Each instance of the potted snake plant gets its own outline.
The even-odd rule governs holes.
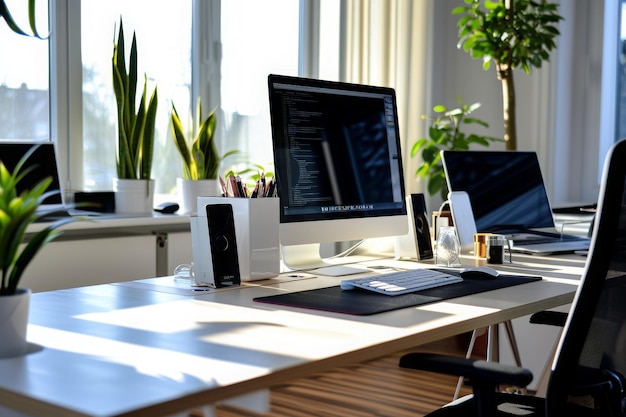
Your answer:
[[[237,150],[231,150],[220,156],[215,141],[215,135],[217,124],[216,109],[214,109],[202,120],[202,103],[199,97],[197,103],[196,116],[193,128],[190,134],[186,133],[177,111],[173,102],[170,116],[171,122],[172,135],[183,162],[183,177],[177,179],[177,189],[181,213],[191,213],[196,211],[197,196],[221,196],[221,188],[218,178],[218,172],[221,160],[238,152]]]
[[[133,34],[128,69],[126,64],[124,32],[121,17],[117,40],[114,44],[112,63],[113,83],[117,106],[118,132],[116,156],[117,177],[114,182],[116,213],[149,214],[153,209],[154,181],[151,177],[155,132],[155,123],[158,101],[157,88],[155,87],[148,102],[147,95],[147,77],[144,76],[144,84],[137,109],[136,103],[137,85],[137,44],[135,32]]]
[[[36,149],[36,144],[22,157],[10,172],[0,160],[0,267],[2,274],[0,285],[0,358],[24,355],[27,350],[26,333],[29,303],[31,290],[19,286],[25,270],[35,256],[46,244],[59,235],[58,226],[74,220],[70,217],[54,223],[49,223],[29,237],[28,230],[29,226],[45,214],[38,211],[41,204],[50,194],[47,190],[53,179],[49,177],[42,179],[32,188],[18,192],[18,184],[30,172],[38,168],[34,165],[27,165],[28,159]]]

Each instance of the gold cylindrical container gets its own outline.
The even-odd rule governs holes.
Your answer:
[[[474,256],[481,258],[486,258],[487,254],[487,236],[491,235],[491,233],[476,233],[473,235],[474,247]]]

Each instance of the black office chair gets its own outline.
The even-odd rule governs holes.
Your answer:
[[[626,139],[613,146],[606,158],[591,246],[584,273],[567,318],[552,367],[545,398],[496,391],[499,385],[525,386],[532,380],[531,372],[522,368],[492,362],[424,353],[411,353],[403,356],[400,361],[401,367],[468,377],[474,393],[453,402],[430,414],[430,416],[538,416],[557,417],[573,415],[578,416],[626,416],[626,281]]]

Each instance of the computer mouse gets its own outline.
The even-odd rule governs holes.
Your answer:
[[[176,212],[179,208],[179,204],[171,202],[166,202],[160,204],[154,208],[154,211],[165,214],[172,214]]]
[[[460,276],[463,278],[474,279],[495,279],[500,275],[499,272],[492,268],[488,267],[474,267],[472,268],[467,268],[460,272]]]

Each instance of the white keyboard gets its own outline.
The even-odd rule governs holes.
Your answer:
[[[414,269],[367,277],[344,280],[341,281],[340,286],[342,290],[351,290],[359,288],[391,296],[400,295],[415,292],[421,290],[462,282],[463,278],[442,272],[430,269]]]

